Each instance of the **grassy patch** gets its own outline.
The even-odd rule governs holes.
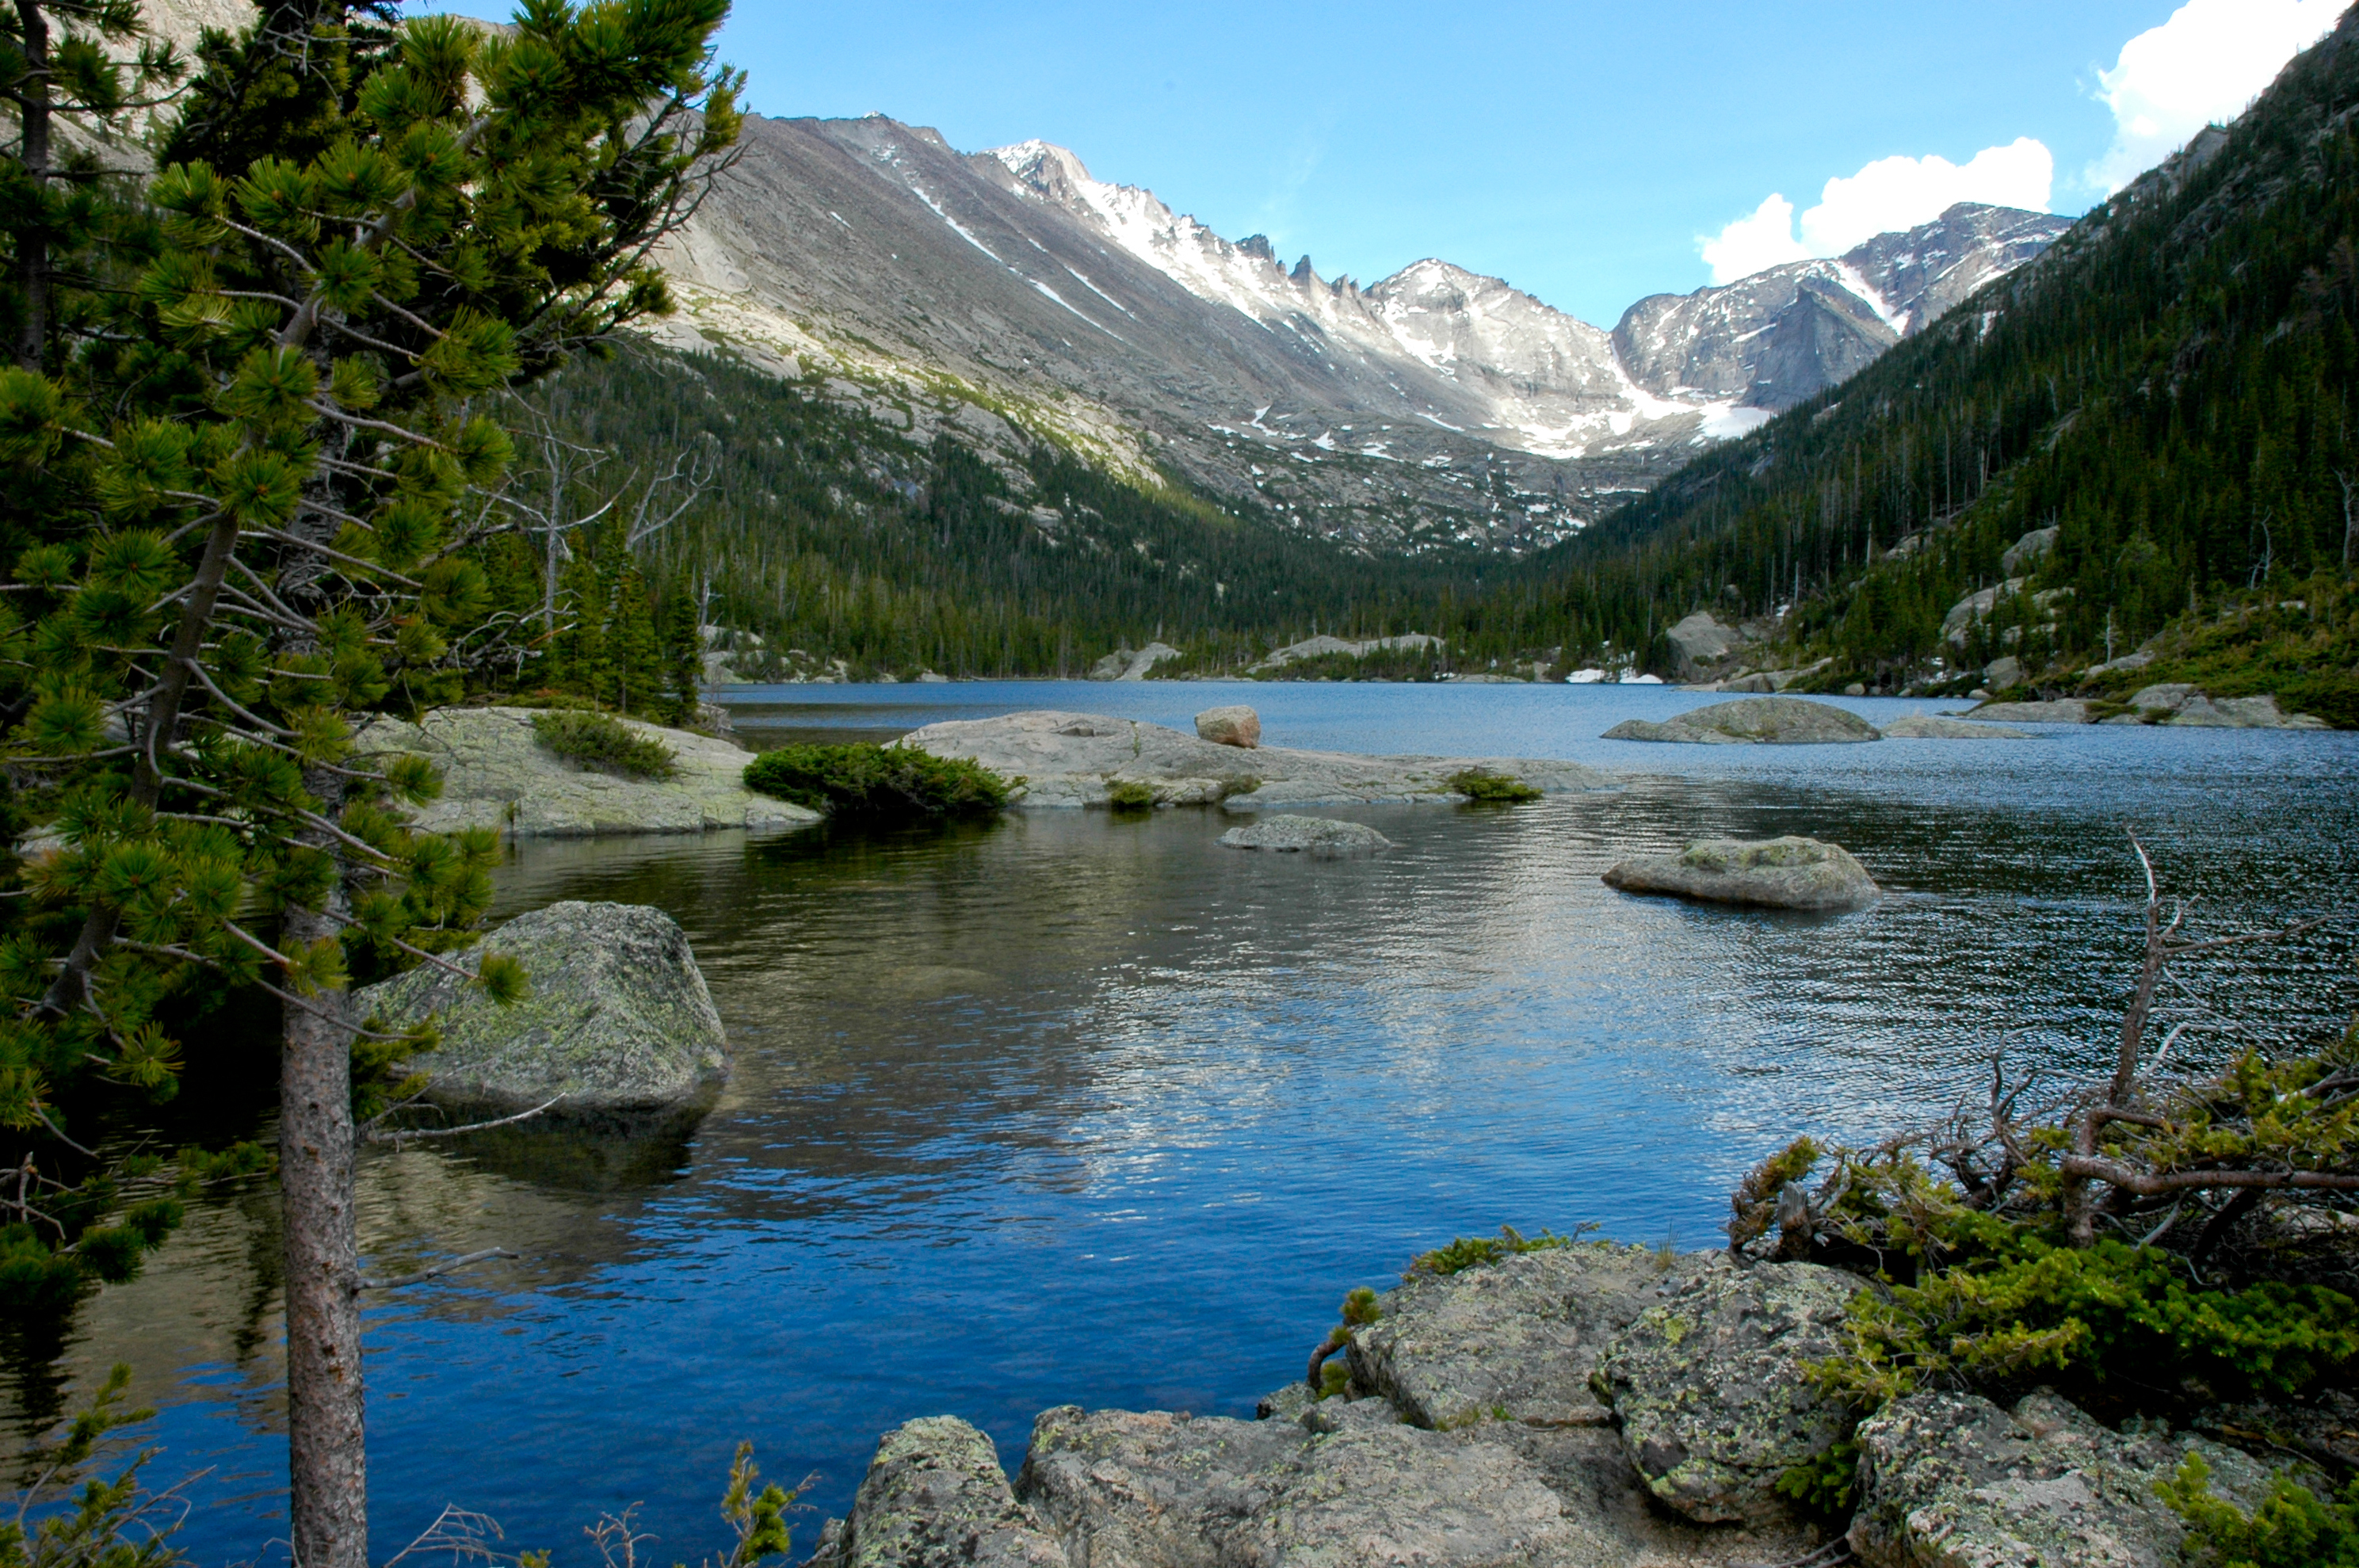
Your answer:
[[[1503,1226],[1498,1237],[1461,1237],[1441,1247],[1419,1256],[1411,1265],[1407,1277],[1428,1276],[1443,1277],[1526,1253],[1565,1247],[1573,1245],[1582,1235],[1599,1226],[1592,1223],[1576,1226],[1573,1236],[1561,1236],[1544,1230],[1536,1236],[1526,1237],[1510,1226]]]
[[[610,714],[571,710],[537,713],[532,720],[536,739],[542,747],[575,767],[642,780],[668,780],[677,776],[677,759],[671,748],[653,737],[638,733]]]
[[[1451,776],[1447,781],[1452,790],[1478,802],[1519,803],[1541,800],[1543,790],[1513,777],[1479,769],[1465,769]]]
[[[1110,809],[1118,812],[1135,812],[1151,810],[1157,803],[1156,792],[1150,785],[1136,780],[1119,780],[1109,786],[1107,803]]]
[[[749,789],[840,817],[875,821],[908,821],[983,815],[997,811],[1007,803],[1011,783],[971,760],[939,757],[916,748],[862,744],[842,746],[789,746],[762,754],[747,765],[743,779]]]

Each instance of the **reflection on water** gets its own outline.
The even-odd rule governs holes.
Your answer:
[[[1671,752],[1591,739],[1618,718],[1680,706],[1678,694],[1296,687],[1253,693],[1276,740],[1393,750],[1570,754],[1613,768],[1692,770],[1524,808],[1353,810],[1401,845],[1377,859],[1319,862],[1223,850],[1216,811],[1040,814],[939,833],[526,845],[503,875],[507,910],[571,896],[660,904],[689,930],[735,1047],[734,1076],[692,1133],[600,1142],[552,1127],[372,1160],[361,1214],[375,1272],[498,1244],[524,1256],[373,1306],[371,1439],[380,1546],[406,1538],[449,1500],[497,1514],[519,1544],[570,1546],[595,1513],[642,1499],[660,1552],[688,1560],[714,1545],[713,1499],[735,1439],[752,1436],[773,1474],[819,1473],[815,1500],[841,1511],[878,1430],[913,1414],[951,1410],[985,1424],[1012,1461],[1038,1409],[1061,1400],[1236,1413],[1298,1369],[1347,1287],[1387,1281],[1413,1252],[1453,1234],[1596,1221],[1622,1237],[1708,1244],[1739,1171],[1804,1125],[1864,1135],[1981,1091],[1993,1042],[2013,1029],[2021,1055],[2084,1069],[2101,1062],[2131,954],[2125,824],[2223,920],[2352,906],[2352,736],[2083,730],[2037,743]],[[277,1531],[276,1222],[262,1194],[204,1209],[138,1282],[98,1297],[55,1345],[21,1344],[12,1374],[21,1410],[49,1379],[134,1359],[179,1465],[221,1465],[190,1542],[201,1558],[247,1558]],[[1836,837],[1896,892],[1855,917],[1782,918],[1622,898],[1597,881],[1611,861],[1711,832]],[[2285,999],[2256,1020],[2274,1038],[2310,1039],[2356,1002],[2345,926],[2287,949],[2240,950],[2203,982],[2225,994]],[[1230,693],[1103,687],[1001,699],[1167,715]],[[869,690],[841,704],[864,724],[890,694]],[[972,698],[958,687],[908,690],[912,703]]]

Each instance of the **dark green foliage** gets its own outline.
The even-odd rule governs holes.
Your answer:
[[[152,1420],[152,1409],[121,1410],[131,1367],[116,1363],[85,1410],[54,1441],[37,1444],[25,1457],[25,1470],[38,1480],[9,1500],[16,1506],[0,1511],[0,1568],[168,1568],[183,1557],[168,1541],[184,1515],[177,1498],[147,1491],[140,1475],[157,1450],[135,1450],[125,1455],[110,1476],[92,1462],[125,1446],[118,1429]]]
[[[2359,728],[2359,593],[2350,581],[2324,572],[2301,584],[2255,593],[2234,594],[2204,611],[2179,615],[2151,642],[2154,662],[2137,670],[2113,672],[2082,689],[2125,698],[2139,687],[2160,681],[2189,682],[2222,698],[2274,692],[2289,711],[2314,714],[2337,728]]]
[[[747,789],[842,818],[883,822],[990,815],[1007,804],[1010,782],[971,760],[938,757],[912,747],[857,744],[843,746],[791,746],[763,753],[747,765],[744,777]]]
[[[1450,776],[1447,781],[1452,790],[1477,802],[1502,803],[1521,803],[1543,799],[1544,792],[1532,785],[1509,776],[1478,769],[1465,769]]]
[[[1497,1237],[1462,1237],[1416,1258],[1406,1276],[1446,1276],[1525,1253],[1572,1246],[1585,1233],[1599,1227],[1592,1222],[1576,1226],[1572,1236],[1561,1236],[1544,1230],[1535,1236],[1526,1237],[1510,1226],[1504,1226]]]
[[[1109,785],[1107,801],[1110,810],[1119,812],[1133,812],[1151,810],[1157,802],[1156,793],[1151,785],[1136,780],[1121,780]]]
[[[610,714],[576,711],[536,713],[533,723],[536,740],[544,749],[579,768],[644,780],[667,780],[678,775],[675,753],[660,740],[635,730]]]
[[[1854,1435],[1845,1435],[1807,1464],[1791,1467],[1779,1477],[1775,1489],[1810,1513],[1829,1520],[1843,1520],[1850,1513],[1857,1496],[1861,1449]]]
[[[2157,1485],[2162,1497],[2190,1525],[2185,1552],[2196,1568],[2359,1568],[2359,1479],[2346,1485],[2339,1500],[2322,1500],[2308,1486],[2283,1473],[2273,1478],[2268,1494],[2250,1516],[2212,1493],[2208,1485],[2210,1469],[2200,1454],[2190,1453],[2174,1476]]]

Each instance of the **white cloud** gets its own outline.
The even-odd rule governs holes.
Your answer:
[[[2054,159],[2044,144],[2025,136],[2009,145],[1985,148],[1962,166],[1936,155],[1919,158],[1897,156],[1872,161],[1854,175],[1828,180],[1818,203],[1799,213],[1798,236],[1795,207],[1780,193],[1772,193],[1754,212],[1698,241],[1715,284],[1728,283],[1772,266],[1806,257],[1836,256],[1879,234],[1908,229],[1933,220],[1956,201],[1974,201],[2040,211],[2049,207]]]
[[[2105,155],[2086,172],[2089,184],[2110,194],[2157,164],[2208,124],[2234,118],[2267,85],[2291,57],[2333,27],[2348,0],[2188,0],[2163,23],[2128,40],[2112,70],[2100,72],[2101,98],[2116,121],[2115,138]]]

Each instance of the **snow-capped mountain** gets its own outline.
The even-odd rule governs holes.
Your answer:
[[[1230,241],[1142,189],[1098,181],[1072,152],[1038,140],[967,156],[932,131],[875,115],[853,121],[747,119],[741,157],[665,258],[687,309],[669,331],[685,346],[724,343],[862,402],[923,439],[946,427],[989,450],[1046,435],[1141,475],[1174,469],[1217,494],[1255,496],[1291,527],[1375,551],[1533,549],[1577,530],[1611,497],[1649,485],[1705,443],[1743,431],[1854,370],[1984,281],[2029,257],[2065,224],[2039,214],[1966,205],[1908,234],[1883,236],[1835,261],[1796,263],[1723,289],[1640,300],[1609,333],[1497,280],[1430,258],[1372,285],[1319,277],[1307,256],[1288,267],[1261,235]]]

